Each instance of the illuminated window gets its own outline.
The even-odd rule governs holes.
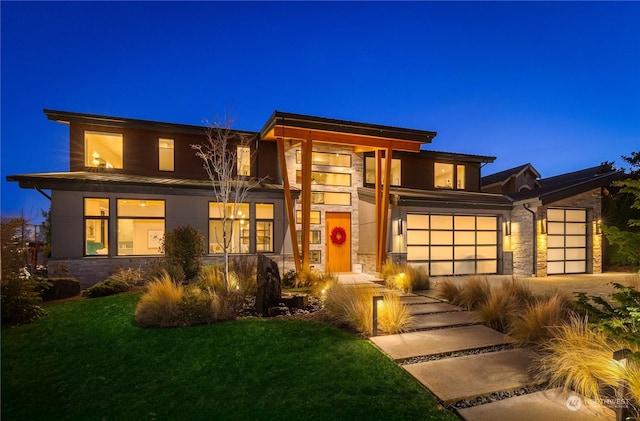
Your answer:
[[[117,255],[153,255],[162,254],[161,250],[165,232],[165,201],[159,200],[117,199],[118,246]]]
[[[375,184],[375,157],[365,157],[365,165],[366,169],[365,176],[365,183],[371,184]],[[391,185],[396,186],[401,186],[401,159],[392,159],[391,172]],[[382,162],[382,167],[381,171],[385,171],[385,160],[383,157]]]
[[[251,168],[251,154],[250,147],[244,146],[237,146],[237,172],[239,176],[250,176]]]
[[[84,236],[85,240],[85,255],[108,255],[108,239],[109,205],[109,199],[103,198],[84,198],[84,208],[85,230]]]
[[[446,163],[435,163],[434,170],[434,184],[436,188],[454,189],[465,190],[465,165],[457,165]]]
[[[312,244],[321,244],[321,231],[319,230],[311,230],[309,233],[309,243]],[[298,244],[301,244],[302,240],[302,231],[298,230],[296,231]]]
[[[338,186],[342,186],[351,187],[351,174],[326,172],[312,171],[312,184]],[[302,176],[300,170],[296,170],[296,183],[300,184],[302,182],[301,178]]]
[[[174,171],[174,139],[163,138],[159,138],[159,171]]]
[[[320,264],[321,262],[321,251],[317,250],[310,250],[309,259],[309,263],[312,264]]]
[[[121,134],[96,132],[90,131],[85,131],[84,135],[85,149],[85,166],[89,167],[104,168],[110,168],[123,169],[123,137]]]
[[[256,212],[256,252],[273,252],[274,250],[273,244],[274,204],[255,204]]]
[[[225,242],[230,253],[249,253],[251,233],[249,203],[227,204],[223,213],[223,208],[222,204],[215,202],[209,202],[209,253],[213,254],[224,253]],[[226,231],[223,225],[223,219],[226,215]]]
[[[315,204],[336,205],[351,205],[351,193],[324,192],[311,192],[311,202]]]
[[[313,224],[320,224],[321,220],[320,211],[310,211],[310,223]],[[302,223],[302,211],[298,210],[297,212],[296,210],[296,222],[298,223]]]
[[[326,152],[312,152],[312,164],[317,165],[325,165],[341,167],[351,167],[351,155],[347,154],[332,153]],[[296,153],[296,163],[301,165],[301,152],[299,149]]]

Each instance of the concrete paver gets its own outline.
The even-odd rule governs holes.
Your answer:
[[[444,327],[449,326],[455,326],[478,323],[480,322],[477,312],[459,311],[459,312],[424,314],[415,315],[413,320],[408,329],[416,330],[420,330]]]
[[[421,304],[436,303],[441,302],[438,300],[433,298],[422,296],[414,295],[413,294],[409,295],[401,296],[401,301],[405,304],[410,305]]]
[[[598,413],[589,407],[587,402],[581,399],[579,405],[567,405],[567,399],[576,395],[558,388],[510,398],[469,408],[462,409],[458,411],[465,421],[494,421],[499,420],[522,421],[541,421],[545,420],[562,421],[592,421],[615,420],[615,413],[607,408]]]
[[[476,325],[455,328],[413,332],[394,335],[371,337],[371,341],[394,360],[399,360],[418,356],[431,355],[449,352],[479,348],[503,344],[507,343],[505,335],[501,333],[482,325]]]
[[[469,399],[501,391],[515,390],[525,386],[537,384],[536,380],[528,373],[528,367],[535,354],[528,350],[520,349],[509,350],[451,358],[407,365],[403,367],[425,386],[445,404],[451,404],[463,399]]]
[[[464,311],[464,309],[450,304],[444,303],[427,303],[425,304],[414,304],[409,307],[409,311],[413,314],[425,314],[432,313],[451,312],[455,312]]]

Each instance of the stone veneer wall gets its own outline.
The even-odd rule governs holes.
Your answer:
[[[511,214],[511,243],[513,274],[517,276],[527,277],[532,276],[533,268],[533,245],[532,241],[533,235],[533,223],[532,221],[533,215],[521,205],[513,210]]]

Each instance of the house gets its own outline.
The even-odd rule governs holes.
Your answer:
[[[595,168],[545,179],[529,164],[482,178],[481,168],[496,157],[428,150],[436,132],[346,121],[275,111],[259,132],[234,132],[252,138],[253,162],[238,162],[237,172],[260,181],[252,190],[234,221],[231,253],[239,255],[266,253],[284,269],[312,267],[333,272],[377,271],[388,258],[426,268],[431,275],[508,274],[523,276],[568,273],[597,273],[601,271],[600,190],[620,174]],[[223,250],[217,237],[221,224],[210,181],[191,145],[205,142],[205,127],[44,109],[49,120],[70,125],[70,167],[68,172],[13,175],[6,178],[51,198],[52,252],[50,262],[63,262],[84,286],[103,280],[119,266],[145,265],[160,257],[163,232],[188,223],[204,234],[208,249],[207,261],[218,259]]]

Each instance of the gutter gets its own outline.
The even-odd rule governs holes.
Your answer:
[[[532,214],[532,219],[533,225],[532,223],[533,233],[533,262],[532,275],[536,275],[537,271],[537,228],[536,213],[530,209],[530,205],[527,203],[523,204],[524,209]]]

